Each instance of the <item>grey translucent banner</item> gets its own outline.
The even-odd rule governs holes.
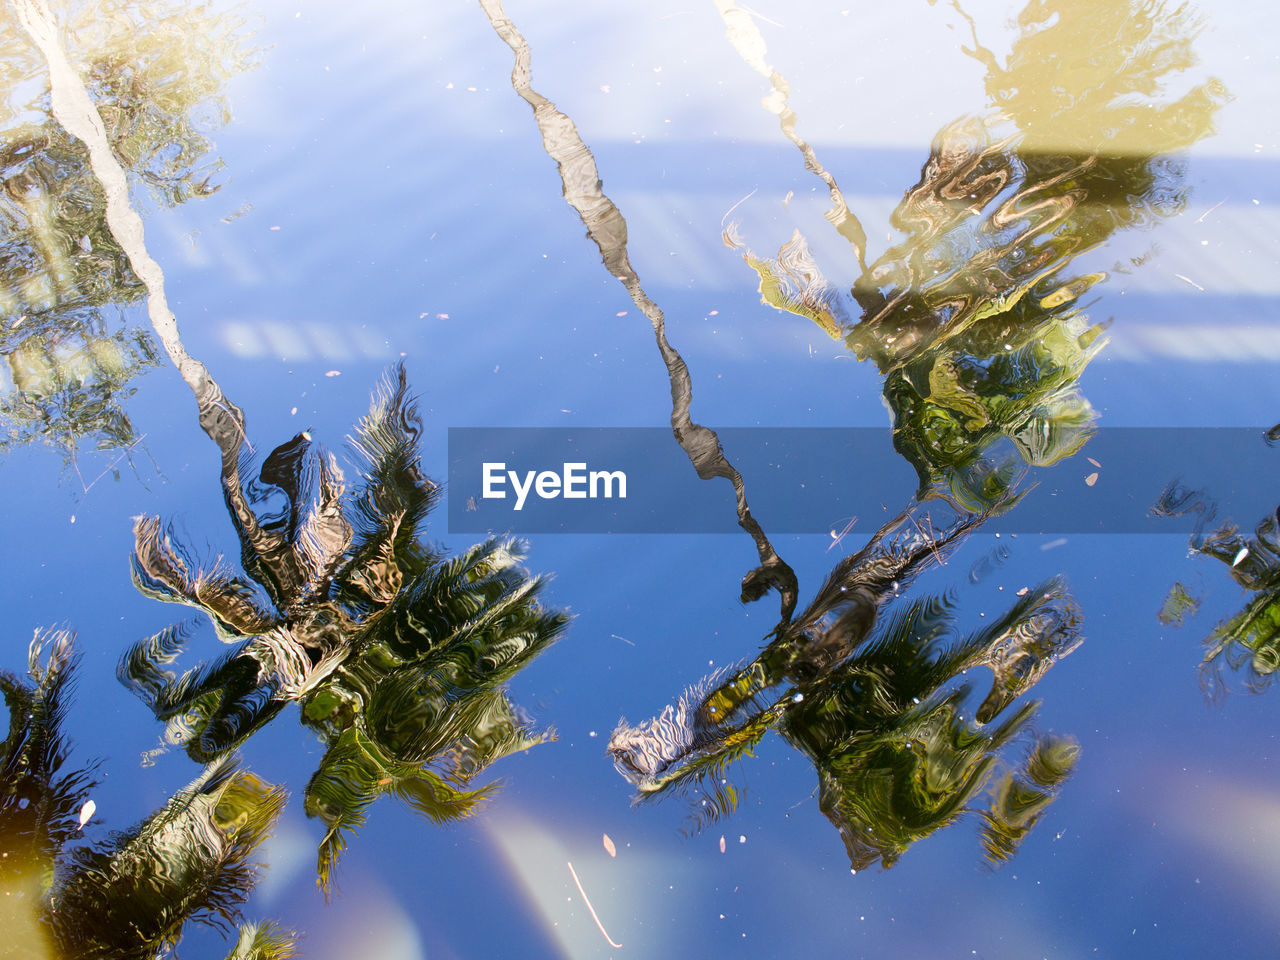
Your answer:
[[[725,479],[700,480],[669,428],[450,428],[449,433],[449,529],[450,533],[737,533],[733,486]],[[1262,428],[1100,428],[1078,454],[1053,466],[1031,469],[1021,487],[1029,492],[1015,508],[988,521],[984,531],[1024,533],[1178,533],[1192,530],[1196,517],[1158,517],[1151,510],[1171,481],[1202,492],[1219,505],[1219,519],[1231,516],[1249,527],[1280,504],[1280,450],[1267,445]],[[914,469],[893,448],[890,430],[882,428],[717,428],[726,455],[744,479],[752,513],[768,534],[839,533],[856,517],[851,533],[869,533],[907,504],[919,483]]]

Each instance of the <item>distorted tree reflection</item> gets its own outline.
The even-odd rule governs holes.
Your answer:
[[[1003,67],[975,41],[974,53],[988,65],[988,94],[999,113],[960,119],[941,130],[917,184],[906,193],[891,221],[907,237],[862,271],[846,299],[829,284],[798,231],[773,260],[752,255],[731,223],[724,236],[757,272],[764,301],[817,323],[884,374],[884,395],[894,415],[894,445],[918,470],[918,499],[903,515],[948,502],[963,520],[946,535],[915,534],[930,551],[944,549],[991,514],[1013,506],[1027,466],[1050,465],[1082,447],[1095,414],[1078,387],[1079,376],[1104,343],[1102,325],[1090,323],[1078,301],[1104,274],[1069,272],[1074,260],[1119,230],[1181,212],[1187,194],[1181,165],[1166,156],[1205,137],[1226,94],[1217,81],[1206,81],[1172,102],[1156,101],[1170,77],[1195,63],[1190,44],[1196,27],[1187,8],[1148,4],[1081,4],[1070,8],[1035,1],[1023,11],[1013,52]],[[1072,740],[1046,734],[1035,739],[1020,766],[993,777],[997,752],[1024,729],[1036,707],[1027,704],[999,723],[1000,714],[1078,643],[1078,612],[1056,580],[1016,604],[995,627],[939,648],[949,608],[937,599],[911,602],[860,648],[888,595],[883,591],[839,614],[819,644],[796,630],[812,613],[784,628],[761,656],[726,681],[708,680],[651,722],[617,729],[609,745],[621,772],[637,785],[640,800],[681,787],[705,788],[700,815],[717,816],[737,803],[724,768],[774,728],[810,757],[819,773],[819,806],[840,831],[855,870],[876,861],[889,866],[912,841],[972,810],[982,819],[985,852],[993,862],[1009,858],[1073,769],[1079,752]],[[832,575],[845,605],[857,570],[888,569],[896,597],[908,571],[877,556],[884,531]],[[960,720],[965,688],[948,686],[955,675],[980,661],[992,666],[996,682],[970,722]],[[849,216],[834,180],[808,153],[805,164],[828,183],[841,221]],[[752,44],[733,38],[750,27],[730,23],[730,37],[759,70]],[[823,591],[809,609],[827,616]],[[917,569],[931,555],[917,551]]]
[[[319,880],[326,889],[347,835],[363,823],[369,804],[389,793],[437,822],[466,817],[493,786],[471,787],[473,780],[496,759],[546,740],[507,699],[503,684],[558,636],[568,619],[563,613],[544,609],[536,600],[543,581],[522,571],[519,544],[495,538],[451,558],[421,539],[426,519],[440,490],[421,470],[418,448],[421,427],[402,367],[377,395],[352,442],[363,463],[350,491],[336,459],[302,433],[267,455],[255,481],[241,482],[251,463],[240,458],[243,435],[227,429],[209,432],[223,448],[223,489],[239,537],[243,576],[220,564],[203,569],[154,517],[136,521],[135,583],[147,596],[197,607],[231,650],[221,657],[176,675],[168,669],[193,635],[192,623],[176,625],[136,645],[121,661],[120,677],[168,726],[167,736],[200,762],[211,762],[245,740],[289,703],[299,703],[302,722],[318,734],[328,748],[306,790],[306,810],[329,827],[319,852]]]
[[[163,270],[146,248],[140,217],[129,202],[126,174],[104,132],[105,120],[62,48],[55,19],[40,0],[23,0],[17,17],[49,65],[55,117],[89,148],[92,172],[107,199],[107,226],[146,289],[149,318],[169,357],[196,398],[200,426],[217,445],[224,500],[240,542],[242,574],[217,563],[205,570],[152,516],[136,521],[133,571],[138,589],[155,598],[192,605],[203,612],[219,638],[234,646],[226,655],[176,675],[167,669],[191,638],[193,624],[178,624],[134,646],[121,661],[119,675],[168,725],[168,736],[202,763],[217,763],[291,702],[301,705],[303,721],[319,733],[329,749],[307,789],[307,812],[327,822],[319,857],[319,884],[327,888],[346,835],[362,823],[369,802],[390,792],[438,821],[467,815],[489,788],[469,784],[492,760],[546,739],[506,699],[502,684],[560,632],[567,617],[541,608],[535,599],[542,582],[523,573],[516,543],[493,540],[453,559],[420,540],[421,528],[439,490],[421,471],[416,450],[421,430],[402,369],[377,397],[354,442],[362,463],[356,487],[349,492],[339,464],[302,433],[270,453],[256,473],[243,412],[184,346],[165,294]]]
[[[1189,546],[1194,553],[1213,558],[1227,565],[1231,578],[1251,595],[1243,608],[1217,625],[1205,639],[1206,647],[1201,667],[1201,681],[1208,696],[1217,698],[1226,691],[1222,666],[1243,676],[1247,688],[1258,693],[1271,686],[1280,668],[1280,507],[1257,523],[1250,535],[1231,520],[1211,528],[1217,506],[1201,491],[1193,491],[1171,483],[1154,509],[1157,514],[1169,516],[1195,513],[1198,519]]]
[[[144,822],[101,841],[86,841],[84,831],[93,826],[94,766],[77,767],[70,764],[70,745],[63,730],[77,660],[73,636],[64,630],[39,634],[31,644],[27,678],[0,672],[0,683],[9,711],[9,732],[0,752],[0,927],[6,933],[5,956],[66,960],[149,960],[169,953],[190,921],[222,926],[237,923],[257,873],[252,859],[284,806],[284,794],[226,758],[210,766]],[[270,925],[246,925],[239,938],[246,950],[232,955],[267,960],[292,954],[291,937]]]
[[[916,467],[923,489],[944,482],[958,495],[982,503],[970,475],[1012,448],[1027,465],[1049,465],[1078,450],[1092,430],[1093,410],[1075,384],[1105,341],[1102,324],[1091,323],[1080,300],[1106,273],[1071,271],[1074,260],[1125,228],[1147,225],[1183,211],[1188,192],[1183,161],[1173,156],[1207,136],[1227,93],[1217,79],[1193,84],[1179,97],[1162,96],[1196,62],[1192,46],[1199,24],[1188,6],[1141,2],[1058,3],[1034,0],[1019,15],[1013,49],[1003,65],[975,39],[972,54],[987,66],[986,88],[994,113],[958,119],[940,130],[917,184],[908,190],[890,220],[905,237],[861,272],[847,298],[828,282],[798,231],[774,259],[755,256],[731,225],[725,236],[759,275],[765,302],[813,320],[862,359],[872,359],[885,377],[884,394],[893,412],[895,447]]]
[[[71,636],[63,631],[36,636],[30,646],[27,677],[0,670],[0,686],[8,711],[8,731],[0,755],[0,883],[4,888],[0,906],[5,922],[0,927],[34,943],[46,938],[40,915],[59,851],[79,832],[79,814],[95,782],[93,766],[74,767],[69,764],[70,746],[63,728],[70,699],[76,659]]]
[[[939,643],[947,604],[913,605],[886,625],[878,625],[880,614],[916,576],[990,517],[1015,505],[1024,468],[1004,453],[973,465],[961,477],[961,464],[944,464],[950,484],[923,483],[918,495],[857,554],[841,562],[805,612],[795,619],[796,577],[744,581],[743,600],[758,599],[769,584],[780,589],[782,616],[764,653],[737,673],[707,678],[657,717],[635,727],[623,721],[608,745],[619,771],[637,786],[639,800],[685,790],[704,791],[694,822],[727,814],[738,802],[724,769],[774,728],[811,758],[819,772],[822,809],[841,831],[855,869],[879,859],[888,865],[914,840],[956,819],[993,776],[997,752],[1022,732],[1036,708],[1028,704],[997,724],[997,718],[1080,640],[1076,607],[1057,581],[1020,603],[994,627],[950,646]],[[545,150],[557,162],[567,202],[577,210],[608,267],[652,323],[670,378],[675,436],[704,477],[732,474],[702,469],[689,428],[690,377],[684,362],[666,341],[664,316],[644,293],[626,255],[626,221],[604,193],[595,161],[570,118],[532,88],[530,47],[496,0],[483,0],[490,23],[515,54],[512,88],[532,107]],[[1035,743],[1022,767],[998,780],[983,816],[992,860],[1010,856],[1075,765],[1076,747],[1066,738],[1047,737]],[[957,671],[986,663],[996,676],[991,692],[969,724],[957,712],[965,691],[950,688]],[[767,556],[776,557],[761,529],[749,526],[743,480],[732,470],[739,520],[761,547],[762,571],[770,569]],[[832,221],[859,251],[861,232],[841,201]],[[794,118],[782,113],[784,131],[802,148],[810,170],[822,170],[794,132]],[[700,448],[723,459],[715,434],[704,430]],[[773,78],[775,94],[786,84],[757,57],[752,65]],[[876,793],[887,783],[893,793],[882,803]],[[765,286],[777,274],[759,265]],[[922,618],[938,626],[920,633]],[[1038,775],[1051,767],[1061,776]],[[899,758],[886,757],[899,744]]]
[[[83,442],[102,450],[128,450],[138,438],[123,405],[132,381],[160,360],[150,334],[127,325],[123,309],[142,300],[146,292],[108,226],[104,190],[90,166],[87,147],[53,119],[45,66],[6,6],[0,10],[0,60],[4,65],[4,95],[0,97],[0,300],[0,452],[37,439],[59,448],[71,463]],[[169,2],[141,3],[95,0],[69,10],[63,22],[75,64],[102,119],[110,148],[138,189],[136,197],[171,206],[216,192],[222,166],[208,133],[230,117],[223,89],[229,79],[253,63],[240,18],[207,7]]]
[[[1080,612],[1061,580],[1052,580],[1029,592],[989,627],[961,637],[954,636],[952,601],[948,596],[899,601],[892,614],[883,615],[922,570],[941,559],[985,518],[963,513],[931,535],[911,522],[917,514],[908,511],[882,528],[864,549],[840,562],[806,610],[756,658],[740,669],[706,678],[658,716],[635,727],[623,721],[611,736],[609,749],[620,772],[637,787],[636,800],[645,802],[673,792],[692,797],[695,827],[733,811],[739,795],[726,770],[773,729],[810,759],[818,774],[818,807],[840,832],[854,870],[879,862],[890,867],[912,843],[969,813],[981,818],[988,856],[995,862],[1009,858],[1073,769],[1078,750],[1070,738],[1031,734],[1037,703],[1023,703],[1005,715],[1055,662],[1080,644]],[[980,665],[993,671],[992,687],[978,706],[966,705],[971,688],[955,678]],[[1007,759],[1019,743],[1030,745],[1020,763]]]
[[[544,149],[557,166],[565,200],[580,217],[609,272],[624,285],[632,301],[651,324],[657,346],[669,376],[672,433],[702,480],[726,479],[733,485],[737,522],[754,540],[760,564],[741,579],[741,596],[744,601],[757,600],[774,588],[779,595],[781,621],[790,619],[797,601],[797,584],[793,569],[780,557],[750,509],[744,478],[726,456],[716,431],[692,420],[693,380],[685,360],[668,339],[664,312],[647,294],[629,259],[626,220],[615,204],[604,192],[596,161],[571,118],[532,88],[531,47],[504,11],[501,0],[480,0],[480,5],[498,36],[511,48],[515,59],[511,79],[513,89],[532,109]]]

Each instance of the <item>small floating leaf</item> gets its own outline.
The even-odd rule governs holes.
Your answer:
[[[1162,624],[1177,626],[1181,626],[1187,616],[1192,615],[1199,609],[1200,601],[1192,596],[1183,584],[1175,581],[1156,616]]]
[[[602,839],[604,848],[610,857],[616,857],[616,847],[613,841],[607,833],[602,835]]]

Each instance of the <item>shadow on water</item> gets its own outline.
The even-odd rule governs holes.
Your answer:
[[[59,449],[85,492],[141,443],[124,408],[134,380],[161,361],[152,336],[128,323],[124,310],[146,297],[146,289],[108,223],[107,200],[85,144],[56,120],[45,65],[19,25],[19,16],[7,6],[0,12],[0,48],[6,96],[0,97],[0,354],[0,454],[27,442],[40,441]],[[252,66],[255,58],[238,18],[183,4],[100,1],[77,6],[61,25],[76,53],[74,64],[98,110],[105,138],[143,198],[170,207],[215,193],[223,166],[207,131],[230,117],[222,89],[230,78]],[[81,473],[78,454],[84,448],[118,452],[98,475]]]
[[[952,634],[952,597],[905,598],[910,582],[995,514],[1016,508],[1028,467],[1054,464],[1083,447],[1097,418],[1077,385],[1087,364],[1105,344],[1103,325],[1090,323],[1079,299],[1106,274],[1069,272],[1074,261],[1122,229],[1149,224],[1183,209],[1187,191],[1182,164],[1170,156],[1206,136],[1227,93],[1217,80],[1204,81],[1173,101],[1157,99],[1173,78],[1196,62],[1191,44],[1199,27],[1187,7],[1151,3],[1062,5],[1034,0],[1018,16],[1018,36],[1004,65],[975,38],[970,54],[986,66],[990,113],[958,119],[939,132],[918,183],[906,192],[891,221],[907,238],[866,265],[866,232],[812,146],[801,138],[786,79],[767,62],[764,42],[749,15],[717,1],[730,43],[772,87],[764,102],[833,200],[826,218],[847,242],[860,273],[846,296],[828,282],[798,230],[775,259],[756,257],[731,223],[724,234],[758,276],[763,302],[811,320],[879,368],[894,421],[894,446],[916,469],[920,485],[906,508],[835,569],[803,613],[795,620],[796,581],[760,580],[748,601],[772,584],[782,593],[782,616],[763,652],[741,668],[705,678],[650,721],[617,727],[608,750],[643,802],[675,791],[694,794],[694,828],[733,811],[739,796],[725,772],[772,728],[810,759],[819,774],[819,809],[838,828],[855,871],[876,862],[890,867],[911,843],[970,812],[981,819],[986,857],[994,864],[1010,858],[1076,766],[1080,748],[1071,738],[1029,730],[1038,705],[1017,701],[1081,641],[1081,612],[1060,578],[1029,591],[989,628],[960,638]],[[530,49],[496,0],[483,0],[491,25],[516,54],[513,87],[533,108],[546,151],[559,166],[566,200],[579,212],[606,263],[652,323],[671,377],[675,436],[698,466],[676,413],[688,414],[689,373],[665,339],[661,312],[644,294],[625,257],[626,221],[602,191],[593,158],[569,118],[530,88]],[[979,664],[993,671],[993,687],[969,720],[961,713],[969,689],[956,678]],[[741,523],[745,505],[744,482],[733,472]],[[1017,738],[1025,744],[1021,761],[1008,759]],[[768,540],[742,521],[761,547]]]

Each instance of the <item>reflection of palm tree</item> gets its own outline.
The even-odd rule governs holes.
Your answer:
[[[670,421],[674,435],[701,479],[724,478],[733,485],[738,524],[753,537],[761,563],[742,579],[741,596],[744,603],[760,599],[771,587],[779,592],[781,621],[789,621],[798,598],[795,573],[777,553],[749,506],[743,477],[727,458],[715,431],[691,420],[692,378],[685,360],[668,339],[664,312],[646,293],[628,257],[627,222],[614,202],[604,193],[596,161],[571,119],[531,86],[531,53],[529,44],[505,13],[500,0],[480,0],[480,5],[495,31],[516,55],[511,79],[514,91],[532,108],[545,151],[556,162],[566,202],[579,214],[610,273],[622,282],[633,302],[651,324],[657,346],[668,373],[672,406]]]
[[[811,759],[819,775],[819,809],[840,829],[854,870],[878,861],[889,867],[912,842],[976,809],[972,802],[992,781],[1002,748],[1026,730],[1037,706],[1028,703],[997,724],[997,718],[1079,642],[1079,612],[1062,582],[1055,580],[1024,596],[998,621],[960,640],[946,643],[952,617],[948,599],[915,600],[883,622],[880,613],[920,570],[935,560],[980,520],[965,516],[936,538],[919,533],[890,537],[905,521],[898,517],[862,551],[838,566],[804,614],[752,662],[727,676],[709,677],[657,717],[634,727],[623,721],[608,745],[620,772],[635,784],[639,801],[674,792],[709,790],[695,812],[699,820],[720,817],[735,808],[738,796],[723,772],[731,761],[750,752],[771,728]],[[1040,815],[1066,775],[1042,786],[1043,803],[1014,802],[1028,796],[1026,772],[998,780],[985,818],[988,832],[1004,827],[1006,856]],[[956,676],[980,664],[993,669],[994,685],[971,721],[961,714],[968,687],[951,685]],[[1066,772],[1074,765],[1075,749],[1066,739],[1047,737],[1031,753],[1069,754]]]
[[[1196,29],[1186,8],[1147,3],[1065,5],[1032,0],[1019,18],[1021,33],[1003,67],[974,38],[975,55],[988,66],[988,93],[997,112],[986,118],[963,118],[941,130],[919,178],[892,216],[905,239],[869,265],[851,238],[861,273],[846,298],[828,283],[798,231],[773,260],[754,256],[731,223],[724,234],[759,276],[764,302],[814,321],[884,373],[896,447],[919,472],[921,501],[950,499],[978,523],[987,513],[1011,505],[1025,465],[1049,465],[1080,448],[1092,428],[1093,412],[1076,385],[1085,367],[1102,346],[1102,327],[1088,324],[1078,300],[1103,274],[1068,275],[1072,262],[1120,229],[1179,212],[1187,195],[1181,169],[1164,156],[1203,139],[1226,95],[1220,83],[1207,80],[1174,102],[1155,103],[1166,77],[1195,63],[1190,45]],[[775,727],[810,756],[819,770],[821,808],[842,831],[853,865],[893,861],[911,841],[959,815],[991,775],[996,750],[1026,723],[1034,708],[1026,706],[988,733],[987,726],[1078,643],[1078,614],[1056,581],[1023,599],[995,626],[944,649],[933,645],[947,617],[935,601],[916,602],[877,629],[878,612],[891,598],[853,573],[876,561],[895,573],[912,567],[883,561],[879,534],[827,582],[841,592],[838,606],[818,599],[795,624],[748,666],[725,680],[709,681],[649,723],[616,731],[610,745],[620,769],[647,796],[702,779]],[[1078,750],[1067,740],[1042,737],[1018,770],[996,780],[984,818],[984,842],[992,860],[1007,859],[1074,766]],[[980,664],[991,667],[996,679],[972,723],[960,721],[960,693],[944,687],[958,671]],[[774,85],[773,108],[785,108],[786,83],[766,64],[749,26],[725,18],[736,47]],[[784,127],[835,200],[833,223],[851,219],[834,179],[794,132]],[[1243,614],[1255,641],[1265,633],[1265,601]],[[732,787],[713,783],[712,814],[733,805]],[[768,691],[785,681],[795,684],[782,698]]]
[[[225,960],[285,960],[297,956],[295,941],[295,934],[270,923],[255,923],[242,926],[235,946]]]
[[[1051,582],[1025,597],[990,627],[945,646],[942,642],[949,625],[949,603],[935,599],[914,601],[888,621],[882,631],[845,665],[829,673],[788,712],[780,732],[814,761],[819,771],[819,808],[839,829],[855,870],[879,861],[890,867],[909,844],[958,819],[989,783],[1001,749],[1026,729],[1038,706],[1029,702],[997,724],[1001,712],[1080,642],[1078,613],[1061,582]],[[947,687],[960,672],[979,665],[996,665],[992,690],[969,723],[963,715],[967,686]],[[1015,680],[1002,667],[1015,647],[1034,665]]]
[[[381,794],[393,794],[437,823],[467,816],[494,784],[471,790],[464,787],[493,761],[550,739],[551,733],[536,733],[507,698],[501,686],[545,647],[566,624],[564,614],[544,611],[532,600],[541,582],[518,571],[511,544],[491,540],[420,575],[396,619],[360,643],[360,652],[338,668],[330,682],[303,699],[303,721],[320,732],[329,748],[306,789],[307,813],[321,817],[329,827],[320,850],[320,880],[327,886],[331,868],[344,843],[343,833],[361,825],[366,807]]]
[[[442,817],[464,813],[476,800],[461,785],[497,756],[540,740],[505,700],[500,685],[562,630],[566,617],[543,611],[534,598],[541,583],[518,570],[519,553],[511,543],[486,543],[455,564],[418,541],[419,528],[439,492],[419,469],[416,446],[420,430],[401,370],[398,387],[386,390],[359,431],[358,451],[367,458],[359,487],[348,496],[339,465],[301,434],[269,454],[256,479],[249,478],[245,418],[200,362],[187,353],[165,296],[163,271],[147,250],[120,159],[135,156],[111,141],[114,117],[103,115],[59,41],[59,28],[42,0],[19,0],[16,18],[49,63],[54,117],[86,148],[94,180],[106,199],[106,224],[134,274],[146,286],[148,313],[167,353],[197,400],[200,425],[219,448],[223,496],[241,543],[242,576],[219,568],[200,572],[152,517],[135,524],[134,580],[148,595],[197,606],[235,649],[213,662],[175,676],[166,669],[190,638],[187,625],[173,627],[135,646],[124,658],[119,673],[197,759],[212,763],[294,700],[302,703],[304,720],[321,731],[332,751],[310,789],[307,808],[331,824],[321,854],[321,884],[341,846],[341,831],[358,825],[369,800],[391,791]],[[412,690],[426,700],[391,724],[379,711]]]
[[[69,751],[62,729],[76,660],[71,634],[61,631],[37,637],[31,646],[28,682],[10,674],[0,674],[0,685],[10,711],[9,733],[0,756],[0,907],[8,948],[26,957],[151,959],[175,945],[187,921],[234,922],[254,880],[253,854],[267,836],[284,803],[284,794],[226,759],[210,767],[152,816],[104,844],[65,849],[92,817],[90,770],[66,768]],[[266,959],[289,956],[288,938],[268,927],[251,927],[265,931],[258,949],[237,956]]]
[[[989,790],[991,806],[981,813],[984,850],[990,864],[1000,864],[1011,858],[1027,834],[1043,814],[1061,786],[1072,775],[1079,756],[1079,746],[1072,740],[1045,733],[1037,737],[1027,754],[1020,769],[1006,771]]]
[[[167,669],[190,637],[188,626],[173,627],[135,646],[121,661],[120,676],[170,727],[170,736],[205,763],[233,748],[292,701],[301,703],[303,722],[317,731],[329,748],[307,790],[307,810],[330,825],[320,855],[321,883],[326,885],[345,832],[362,824],[365,809],[379,794],[392,793],[438,821],[465,815],[485,792],[463,786],[494,759],[541,741],[506,699],[501,685],[559,634],[567,617],[544,609],[535,601],[542,581],[521,571],[516,544],[492,540],[450,559],[420,541],[421,528],[440,491],[420,470],[417,445],[421,429],[401,367],[397,382],[380,393],[359,428],[354,447],[366,459],[355,489],[348,494],[338,463],[302,433],[267,456],[256,481],[241,484],[243,466],[224,454],[223,473],[228,506],[240,536],[245,578],[220,568],[199,573],[153,518],[136,523],[135,582],[149,596],[196,606],[208,616],[220,638],[236,646],[222,658],[174,677]]]
[[[1280,507],[1257,524],[1251,536],[1244,533],[1231,521],[1210,530],[1206,529],[1217,509],[1203,493],[1170,484],[1155,509],[1158,514],[1172,516],[1194,512],[1199,516],[1189,545],[1193,551],[1216,559],[1227,565],[1234,580],[1252,595],[1242,610],[1217,625],[1205,640],[1207,647],[1200,671],[1206,694],[1220,696],[1224,688],[1219,666],[1225,663],[1229,669],[1245,673],[1248,688],[1259,693],[1271,684],[1280,670]],[[1191,606],[1195,603],[1188,597],[1183,606]]]
[[[1182,168],[1167,157],[1205,137],[1226,94],[1218,80],[1205,81],[1174,102],[1156,102],[1167,77],[1195,63],[1190,41],[1198,29],[1186,7],[1151,3],[1056,3],[1032,0],[1019,17],[1020,34],[1005,66],[975,40],[976,56],[988,66],[987,90],[996,112],[984,119],[963,118],[941,129],[919,179],[893,213],[892,224],[907,236],[861,272],[847,299],[830,286],[799,233],[771,260],[746,251],[732,225],[725,235],[760,276],[765,302],[815,321],[861,357],[873,359],[886,377],[884,392],[895,418],[895,446],[918,470],[923,490],[941,482],[968,503],[985,503],[982,483],[1011,445],[1028,465],[1051,464],[1079,449],[1091,429],[1094,414],[1075,384],[1103,343],[1101,326],[1089,324],[1078,299],[1106,274],[1067,274],[1073,261],[1121,229],[1180,212],[1187,195]]]
[[[160,361],[148,334],[123,328],[107,309],[137,303],[146,292],[107,223],[105,195],[92,170],[87,148],[52,117],[51,95],[44,93],[30,102],[14,103],[0,95],[0,168],[5,182],[0,197],[0,415],[5,425],[0,450],[36,439],[61,447],[74,465],[77,445],[89,439],[101,449],[128,449],[137,439],[122,405],[129,382]],[[64,28],[83,50],[76,59],[115,155],[152,198],[171,206],[215,192],[214,178],[222,166],[204,129],[210,118],[229,116],[222,91],[226,81],[251,63],[235,17],[150,2],[144,12],[119,0],[97,0],[67,18]],[[41,64],[6,4],[0,11],[0,51],[10,78],[40,79]],[[11,82],[12,90],[29,90],[25,83]],[[184,68],[171,69],[179,56]]]
[[[176,943],[187,920],[221,923],[233,922],[253,885],[256,872],[250,858],[268,835],[285,802],[285,794],[225,759],[211,766],[142,824],[117,835],[102,848],[80,848],[71,855],[67,878],[56,889],[50,914],[55,939],[62,954],[71,957],[151,958]]]
[[[29,906],[39,902],[39,892],[48,879],[58,852],[79,830],[79,813],[94,783],[92,768],[68,769],[69,748],[62,729],[69,703],[76,658],[72,636],[63,630],[35,637],[29,649],[28,681],[6,671],[0,672],[0,686],[9,714],[7,737],[0,747],[0,860],[3,870],[6,901],[11,894],[25,898]]]

